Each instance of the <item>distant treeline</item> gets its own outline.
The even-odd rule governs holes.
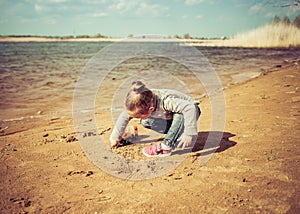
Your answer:
[[[57,39],[66,39],[83,38],[111,38],[113,37],[106,36],[99,33],[100,34],[93,35],[95,36],[85,35],[80,35],[72,36],[74,35],[60,36],[48,36],[32,35],[0,35],[0,37],[14,37],[18,38],[25,37],[29,38],[32,37],[44,38]]]
[[[75,36],[71,35],[61,36],[50,36],[32,35],[0,35],[0,39],[2,37],[7,37],[24,38],[29,38],[33,37],[42,38],[56,39],[60,39],[64,40],[65,39],[88,38],[114,38],[114,37],[102,35],[103,34],[98,34],[94,36],[86,35],[79,35]],[[166,38],[172,39],[170,38],[183,39],[199,39],[203,40],[214,39],[226,39],[226,37],[218,38],[220,37],[207,38],[209,37],[193,37],[188,34],[190,33],[186,33],[181,36],[177,34],[176,34],[173,36],[167,36]],[[133,34],[130,34],[126,37],[131,38],[135,37],[134,36]],[[146,35],[145,38],[147,37]]]

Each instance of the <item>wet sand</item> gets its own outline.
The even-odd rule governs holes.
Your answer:
[[[39,111],[7,120],[2,120],[0,133],[1,189],[0,213],[149,213],[288,213],[298,213],[300,200],[299,165],[300,150],[297,148],[300,141],[300,93],[299,89],[300,77],[300,66],[296,64],[283,69],[279,68],[244,83],[230,86],[224,90],[226,101],[226,125],[220,147],[205,166],[200,166],[199,159],[202,154],[203,144],[210,130],[211,118],[209,97],[201,98],[202,115],[200,121],[199,136],[195,147],[182,164],[171,172],[155,179],[136,181],[123,180],[107,174],[96,167],[84,154],[78,143],[72,120],[72,95],[40,107],[36,104]],[[120,154],[137,159],[142,156],[139,145],[131,145],[114,151]],[[111,132],[112,123],[98,123],[101,134],[106,140]],[[99,111],[96,116],[109,120],[111,116],[109,112]],[[14,108],[10,108],[12,116]]]

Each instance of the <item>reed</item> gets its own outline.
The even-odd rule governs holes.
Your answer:
[[[231,39],[223,41],[223,46],[228,46],[249,47],[256,47],[260,48],[269,47],[300,47],[300,28],[297,27],[291,24],[278,23],[276,24],[268,24],[247,32],[238,34]]]

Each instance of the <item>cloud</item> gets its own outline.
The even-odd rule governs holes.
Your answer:
[[[109,1],[107,0],[80,0],[78,1],[83,3],[90,4],[94,4],[94,5],[107,3]]]
[[[238,3],[234,4],[234,7],[237,8],[244,7],[248,7],[249,5],[249,3],[243,2],[236,2]]]
[[[154,17],[159,16],[163,16],[169,14],[167,13],[169,9],[169,8],[165,6],[157,4],[148,4],[144,2],[143,2],[139,4],[137,9],[136,11],[136,15],[143,16],[148,15]]]
[[[186,15],[181,16],[182,19],[187,19],[189,17]]]
[[[35,7],[36,11],[50,10],[55,13],[55,11],[59,10],[62,11],[62,10],[67,11],[76,11],[88,9],[91,10],[91,9],[95,10],[100,8],[98,7],[102,7],[105,4],[107,0],[24,0],[29,3]]]
[[[169,8],[163,5],[159,4],[151,4],[144,0],[115,0],[108,8],[113,11],[117,11],[118,13],[123,15],[128,14],[134,14],[138,16],[149,16],[153,17],[162,16],[167,16]]]
[[[184,0],[185,4],[190,5],[194,5],[199,4],[205,1],[206,0],[185,0],[185,2]]]
[[[66,4],[57,4],[53,5],[49,4],[38,3],[34,5],[34,7],[35,11],[40,14],[59,14],[63,13],[60,11],[74,11],[74,7],[72,7]]]
[[[57,23],[57,19],[53,18],[54,17],[40,18],[24,18],[20,17],[20,22],[26,24],[41,23],[48,24],[52,25]]]
[[[257,3],[259,4],[256,4],[250,7],[249,11],[251,12],[255,12],[254,13],[262,10],[263,9],[263,5],[261,3]]]
[[[199,19],[203,19],[203,16],[201,15],[197,15],[195,18],[199,20]]]
[[[63,10],[65,11],[70,9],[70,6],[69,8],[68,4],[67,0],[48,0],[44,1],[36,0],[35,1],[31,1],[31,2],[35,2],[34,4],[34,8],[36,12],[40,14],[47,13],[47,12],[50,13],[56,14]]]
[[[89,14],[89,16],[94,17],[104,17],[108,16],[108,14],[103,12],[99,12],[101,13],[97,13]]]
[[[65,3],[69,1],[70,0],[25,0],[25,2],[33,4],[56,4]]]
[[[40,16],[47,16],[47,17],[55,15],[63,17],[76,17],[80,16],[99,17],[103,17],[108,15],[105,10],[106,8],[106,3],[105,5],[106,0],[50,0],[27,0],[29,3],[30,1],[33,6],[35,11]]]
[[[69,1],[67,0],[47,0],[43,2],[56,3],[63,3]]]
[[[45,7],[41,5],[37,4],[36,5],[35,3],[34,8],[36,12],[41,12],[45,10]]]
[[[133,9],[133,8],[137,7],[137,5],[142,1],[140,0],[116,0],[118,1],[114,1],[109,7],[109,9],[118,11],[119,13],[123,14],[128,11]]]
[[[274,14],[276,13],[270,12],[266,14],[265,17],[268,18],[272,18],[276,15]]]

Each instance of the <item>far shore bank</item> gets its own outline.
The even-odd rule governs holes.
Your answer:
[[[0,36],[0,42],[118,42],[127,40],[132,39],[132,38],[62,38],[56,37],[24,36]],[[182,39],[166,38],[166,40],[171,40],[183,42],[187,44],[187,45],[196,46],[220,46],[220,44],[222,44],[223,39]],[[143,38],[138,38],[137,37],[138,41],[143,40]],[[155,40],[155,37],[153,41],[157,40],[157,37]]]
[[[23,36],[25,37],[21,36],[19,37],[17,36],[1,36],[0,38],[0,42],[107,42],[114,42],[122,40],[121,38],[64,38],[52,37],[54,38],[48,37],[43,37],[27,36],[29,37]]]
[[[94,37],[88,38],[75,38],[53,37],[31,36],[0,36],[0,42],[118,42],[123,40],[136,39],[136,38],[92,38]],[[201,46],[220,46],[220,44],[223,44],[224,39],[182,39],[170,38],[166,38],[166,40],[171,40],[184,42],[190,45]],[[139,40],[143,40],[143,38],[137,38]],[[155,40],[159,39],[154,37],[153,39]],[[151,38],[146,38],[149,39]]]
[[[233,39],[180,39],[166,38],[166,41],[169,40],[184,42],[186,45],[193,46],[198,47],[196,46],[209,47],[226,47],[249,48],[298,48],[299,46],[288,45],[284,44],[280,45],[271,45],[273,44],[264,45],[250,44],[246,43],[244,44],[239,41],[236,41]],[[0,36],[0,42],[118,42],[128,40],[132,38],[65,38],[53,37],[25,36]],[[137,38],[138,41],[145,40],[142,38]],[[157,41],[157,37],[150,40]],[[133,38],[135,40],[137,39]]]
[[[92,38],[94,37],[86,38],[76,38],[52,37],[32,36],[0,36],[0,42],[116,42],[129,39],[137,39],[135,38],[106,38]],[[203,44],[208,44],[208,45],[216,43],[216,44],[221,43],[219,42],[223,40],[221,39],[182,39],[166,38],[166,40],[170,40],[186,42],[192,44],[198,44],[196,45]],[[154,37],[153,39],[159,39]],[[144,38],[138,38],[139,40]]]

